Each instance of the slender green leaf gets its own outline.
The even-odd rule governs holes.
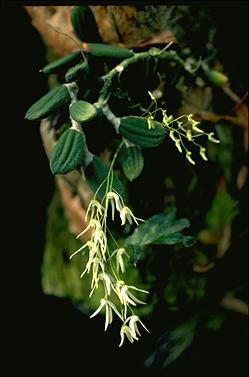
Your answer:
[[[61,68],[65,68],[66,67],[70,64],[74,64],[75,63],[80,59],[81,53],[80,51],[75,51],[65,56],[50,63],[41,69],[40,72],[47,74],[51,74],[51,73],[55,72]]]

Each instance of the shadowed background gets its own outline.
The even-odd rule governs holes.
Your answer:
[[[1,16],[2,57],[1,72],[1,93],[2,97],[1,126],[1,169],[2,173],[1,190],[2,209],[1,213],[2,231],[1,241],[2,251],[1,275],[2,283],[2,376],[18,376],[121,375],[151,375],[142,369],[143,358],[150,352],[149,344],[154,341],[153,337],[144,337],[140,343],[121,350],[117,348],[118,336],[118,329],[114,327],[108,334],[104,333],[102,319],[90,320],[76,309],[67,301],[43,295],[41,288],[41,266],[45,235],[46,209],[52,197],[54,184],[40,138],[38,123],[23,120],[27,108],[47,91],[46,78],[39,74],[39,70],[45,63],[45,49],[39,35],[31,25],[28,16],[20,5],[3,2]],[[178,376],[199,375],[202,370],[204,375],[247,375],[247,337],[245,331],[246,319],[233,312],[229,323],[219,332],[209,338],[205,332],[198,336],[192,345],[167,372],[163,371],[161,375]],[[221,45],[227,39],[227,44],[223,46],[224,60],[230,58],[231,75],[238,61],[245,69],[248,59],[239,55],[241,50],[234,42],[242,38],[247,20],[245,6],[225,9],[217,6],[216,23],[224,23],[224,35],[220,35]]]

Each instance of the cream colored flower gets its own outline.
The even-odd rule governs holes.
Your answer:
[[[89,273],[91,269],[92,266],[93,270],[93,280],[96,282],[99,269],[100,267],[104,272],[104,265],[102,261],[97,257],[96,257],[92,259],[89,259],[86,265],[85,269],[80,276],[81,279],[85,274],[85,273]]]
[[[70,259],[75,255],[85,248],[88,247],[90,249],[92,249],[94,247],[94,243],[90,240],[88,241],[82,246],[77,250],[70,256]]]
[[[115,207],[118,212],[121,212],[122,208],[122,204],[120,198],[118,194],[112,191],[111,191],[106,194],[106,208],[108,208],[109,203],[111,204],[112,218],[113,221],[114,219],[115,211]]]
[[[101,204],[95,199],[91,200],[90,202],[86,213],[85,220],[89,220],[88,219],[89,212],[91,212],[91,214],[90,219],[91,219],[96,216],[96,217],[100,216],[100,218],[103,214],[103,208]]]
[[[140,219],[136,218],[132,212],[129,207],[125,206],[124,208],[123,206],[121,213],[120,211],[120,216],[122,223],[121,221],[121,225],[125,225],[126,221],[127,219],[128,221],[131,225],[133,221],[133,219],[137,226],[138,225],[139,225],[137,220],[139,220]]]
[[[129,321],[129,327],[134,338],[138,334],[140,337],[141,335],[138,328],[137,323],[140,323],[147,332],[149,332],[149,331],[137,315],[132,315],[125,320],[124,324],[127,324]]]
[[[147,304],[136,297],[134,295],[130,290],[134,290],[148,294],[149,294],[149,292],[144,290],[139,289],[133,286],[128,286],[124,281],[120,280],[116,282],[115,291],[118,296],[120,301],[123,306],[124,304],[124,316],[126,319],[127,315],[127,307],[129,304],[134,306],[138,303],[139,304]]]
[[[113,320],[113,315],[112,310],[118,315],[121,320],[122,320],[122,316],[119,312],[114,304],[109,300],[103,298],[100,300],[100,304],[96,311],[89,317],[92,318],[95,316],[105,307],[105,331],[106,331],[110,323],[111,324]]]
[[[133,340],[137,340],[139,339],[135,336],[134,335],[131,330],[127,325],[123,324],[121,328],[120,333],[121,340],[119,346],[120,348],[123,344],[125,339],[125,334],[127,338],[132,344],[135,341]]]
[[[113,278],[112,276],[104,272],[100,274],[99,274],[98,278],[103,281],[104,288],[105,292],[105,295],[108,296],[111,294],[111,290],[112,286]]]
[[[94,231],[97,231],[102,228],[101,224],[98,220],[94,219],[91,219],[88,225],[76,238],[77,239],[91,228],[93,228]]]
[[[95,245],[100,248],[100,250],[102,254],[104,260],[106,259],[105,254],[107,247],[107,238],[105,232],[101,229],[96,230],[93,235]]]
[[[128,254],[126,253],[125,248],[119,248],[114,251],[112,255],[113,257],[116,253],[116,264],[117,272],[119,272],[119,268],[123,274],[125,270],[125,268],[123,258],[123,256],[128,256],[126,257],[130,258]]]

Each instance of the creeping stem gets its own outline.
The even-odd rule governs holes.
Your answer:
[[[119,74],[130,65],[131,65],[139,61],[144,60],[149,58],[164,59],[173,61],[183,67],[185,67],[185,62],[179,57],[175,51],[164,51],[156,48],[152,48],[145,52],[136,53],[131,57],[124,60],[119,64],[107,73],[106,75],[102,76],[102,80],[104,81],[104,85],[100,91],[100,96],[99,94],[98,103],[100,107],[107,101],[107,97],[110,91],[114,77]]]

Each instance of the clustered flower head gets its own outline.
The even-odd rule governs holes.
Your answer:
[[[133,309],[138,304],[147,304],[136,296],[138,293],[143,294],[148,294],[149,292],[127,284],[123,279],[119,277],[119,274],[124,274],[126,262],[128,261],[129,255],[124,247],[119,247],[110,253],[108,245],[106,233],[107,229],[106,222],[108,210],[110,208],[112,221],[114,220],[116,212],[119,216],[123,227],[127,222],[130,224],[134,223],[138,226],[138,221],[144,221],[135,216],[129,207],[125,205],[121,196],[111,188],[105,195],[101,203],[96,199],[91,200],[86,213],[86,220],[88,220],[88,225],[77,237],[77,238],[91,229],[91,237],[87,242],[72,254],[71,258],[82,251],[85,253],[88,249],[88,260],[84,270],[81,275],[81,277],[92,272],[91,289],[89,297],[93,295],[95,290],[98,289],[100,284],[102,285],[105,297],[101,298],[99,306],[89,318],[93,318],[103,310],[105,314],[105,331],[112,322],[114,313],[122,322],[120,333],[121,340],[119,346],[123,345],[125,337],[132,343],[138,339],[139,332],[137,324],[139,322],[146,331],[149,331],[138,316],[134,314]],[[113,298],[116,295],[116,300],[119,304],[114,305]]]

